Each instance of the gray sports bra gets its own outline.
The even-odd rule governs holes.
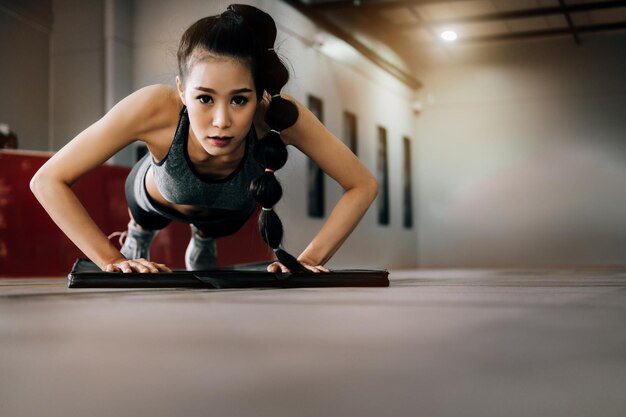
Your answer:
[[[162,196],[171,203],[177,204],[192,205],[225,210],[251,210],[255,204],[254,200],[249,194],[249,185],[252,179],[260,175],[264,171],[251,155],[257,140],[253,125],[245,139],[245,151],[244,156],[238,167],[226,178],[218,180],[204,178],[194,170],[187,151],[187,144],[189,129],[189,120],[186,107],[182,108],[176,133],[167,154],[158,164],[152,160],[152,170],[155,183]]]

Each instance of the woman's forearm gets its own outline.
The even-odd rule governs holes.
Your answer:
[[[335,206],[325,224],[304,251],[299,255],[298,260],[312,265],[323,265],[330,259],[352,232],[366,212],[377,195],[378,185],[374,179],[361,186],[346,191]]]
[[[117,248],[111,243],[89,215],[72,190],[67,184],[41,176],[35,175],[31,181],[31,190],[55,223],[82,252],[102,269],[115,260],[124,259]]]

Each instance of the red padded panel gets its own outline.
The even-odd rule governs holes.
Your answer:
[[[84,256],[58,228],[52,221],[30,191],[29,182],[36,171],[49,158],[47,154],[1,150],[0,155],[0,277],[66,276],[76,259]],[[72,188],[98,225],[107,235],[113,232],[125,230],[129,218],[124,193],[124,183],[130,168],[111,166],[101,166],[79,180]],[[241,230],[231,236],[218,239],[218,266],[261,261],[272,259],[272,253],[259,236],[256,225],[257,211]],[[190,234],[188,225],[173,222],[159,234],[152,247],[151,259],[162,262],[173,268],[184,268],[184,253]]]

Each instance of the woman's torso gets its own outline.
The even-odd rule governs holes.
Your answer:
[[[167,199],[159,190],[153,169],[160,169],[156,165],[163,162],[167,163],[173,146],[182,145],[174,143],[176,135],[183,118],[182,112],[184,107],[174,89],[168,99],[163,101],[161,117],[165,120],[158,128],[146,133],[144,141],[148,147],[153,163],[145,178],[145,185],[148,195],[155,203],[176,211],[184,215],[200,219],[205,218],[219,217],[224,209],[208,207],[200,204],[181,204]],[[191,158],[186,158],[194,175],[209,183],[221,183],[238,173],[246,162],[246,158],[252,158],[249,154],[251,144],[247,143],[248,148],[241,151],[241,157],[226,163],[195,164]],[[255,123],[246,141],[249,142],[265,132],[259,130],[256,126],[262,123]],[[189,147],[189,132],[184,139],[184,147]],[[261,105],[258,109],[262,112],[265,108]],[[255,116],[256,121],[263,119]],[[250,174],[248,167],[246,174]]]

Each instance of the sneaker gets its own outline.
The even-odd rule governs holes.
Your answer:
[[[199,231],[195,226],[191,225],[191,238],[185,254],[185,265],[188,271],[199,270],[205,270],[210,269],[215,266],[217,253],[216,242],[214,238],[201,236]]]
[[[149,255],[150,247],[158,231],[148,230],[141,230],[137,229],[133,221],[131,220],[128,225],[128,229],[120,251],[125,258],[130,259],[136,259],[143,258],[149,260]]]

